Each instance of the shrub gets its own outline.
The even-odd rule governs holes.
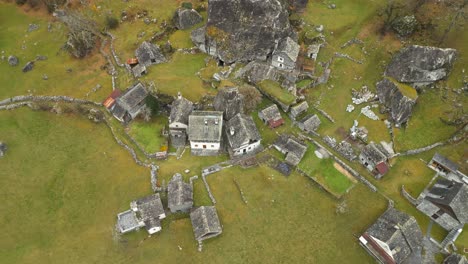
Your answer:
[[[112,16],[107,16],[105,20],[105,24],[108,29],[114,29],[118,27],[119,25],[119,20],[116,18]]]
[[[188,9],[192,9],[193,7],[192,3],[190,2],[183,2],[181,6],[182,6],[182,8]]]

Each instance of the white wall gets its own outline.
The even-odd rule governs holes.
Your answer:
[[[198,149],[215,150],[219,150],[220,148],[220,143],[206,142],[195,142],[191,141],[190,144],[191,148],[194,149]],[[203,147],[205,144],[206,148]]]
[[[240,155],[244,154],[244,148],[246,151],[245,153],[249,153],[255,150],[260,146],[261,142],[262,141],[259,141],[248,145],[246,145],[234,150],[234,155]]]

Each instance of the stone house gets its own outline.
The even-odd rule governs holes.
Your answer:
[[[251,153],[255,153],[257,151],[261,148],[261,137],[259,132],[252,118],[252,117],[244,115],[238,114],[226,122],[226,127],[225,131],[229,153],[231,157],[239,156]]]
[[[459,254],[453,253],[446,258],[444,260],[442,264],[468,264],[468,259],[464,256]]]
[[[275,141],[273,145],[277,150],[286,155],[285,160],[286,163],[292,166],[297,166],[300,162],[305,154],[307,150],[307,146],[291,136],[285,135],[283,134]]]
[[[292,38],[288,37],[287,38],[280,40],[277,45],[272,55],[272,65],[278,69],[287,70],[294,70],[296,66],[296,62],[300,51],[300,47]]]
[[[189,115],[188,136],[190,143],[192,155],[205,156],[209,156],[218,155],[222,148],[222,144],[223,116],[223,112],[215,111],[194,111]]]
[[[388,172],[389,168],[388,159],[389,155],[385,149],[379,144],[375,144],[374,142],[370,142],[369,144],[364,147],[359,156],[360,163],[366,167],[375,177],[377,179],[379,179]]]
[[[420,202],[416,208],[425,214],[442,227],[447,230],[459,229],[463,228],[464,224],[468,223],[468,185],[463,183],[440,178],[429,190],[422,193],[418,199]]]
[[[216,209],[214,206],[202,206],[195,209],[190,213],[190,217],[195,238],[199,242],[210,238],[218,236],[222,233],[222,229]]]
[[[118,121],[122,122],[127,123],[134,119],[141,111],[145,106],[148,93],[142,83],[138,83],[130,88],[125,92],[121,95],[114,99],[114,102],[109,101],[110,106],[109,110]]]
[[[145,41],[135,50],[135,55],[138,60],[138,64],[139,64],[145,67],[148,67],[155,64],[159,64],[167,61],[166,60],[166,59],[157,45]]]
[[[187,137],[187,131],[190,113],[192,112],[194,108],[192,102],[181,96],[180,92],[177,99],[172,103],[171,110],[169,118],[169,131],[171,140],[171,144],[175,147],[181,147],[185,146]]]
[[[390,206],[383,215],[379,217],[376,222],[367,229],[363,235],[359,237],[360,245],[373,257],[380,263],[391,264],[401,264],[423,263],[421,257],[422,244],[423,236],[420,228],[415,218],[405,213],[399,211]]]
[[[308,103],[305,101],[302,102],[296,105],[291,107],[290,110],[289,115],[291,118],[291,119],[295,120],[302,114],[306,113],[309,107]]]
[[[193,187],[190,183],[185,183],[181,174],[176,173],[172,178],[168,184],[167,188],[168,196],[168,207],[172,213],[181,212],[189,212],[193,205]]]
[[[260,111],[259,111],[258,115],[261,120],[271,128],[275,128],[280,126],[284,124],[284,120],[282,117],[278,107],[276,104],[272,104],[266,108]]]
[[[464,174],[459,170],[459,165],[454,162],[450,160],[444,156],[438,153],[435,153],[435,154],[427,166],[446,178],[468,184],[468,176]]]
[[[308,115],[302,119],[298,122],[297,123],[298,127],[302,130],[308,133],[312,133],[316,131],[320,125],[321,123],[320,119],[319,118],[316,114],[312,115]]]
[[[213,106],[215,110],[223,112],[224,119],[229,120],[238,114],[244,112],[244,97],[239,91],[237,87],[231,87],[225,88],[220,90],[214,100]]]
[[[145,65],[141,64],[138,63],[138,59],[136,58],[131,58],[129,59],[128,59],[126,64],[125,65],[126,69],[136,78],[138,78],[145,74],[147,74],[147,70]]]
[[[159,232],[161,229],[161,225],[160,221],[166,217],[162,203],[159,194],[154,194],[149,196],[139,199],[130,203],[130,207],[131,209],[124,212],[118,214],[117,219],[118,217],[117,227],[121,233],[125,233],[133,231],[138,229],[144,227],[150,235]]]

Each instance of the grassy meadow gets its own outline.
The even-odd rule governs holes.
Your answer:
[[[122,236],[115,235],[116,214],[129,208],[130,201],[151,194],[150,171],[135,164],[128,152],[116,144],[109,129],[102,124],[94,124],[82,116],[18,109],[10,111],[0,111],[0,141],[5,141],[9,148],[6,156],[0,159],[0,194],[3,199],[0,205],[0,263],[247,263],[374,263],[373,259],[358,245],[357,238],[385,210],[387,203],[385,196],[394,200],[397,208],[415,216],[423,231],[427,229],[429,220],[399,195],[402,184],[413,197],[421,192],[434,174],[425,164],[436,151],[454,160],[467,160],[466,142],[437,148],[422,154],[394,159],[389,173],[380,181],[375,181],[364,168],[355,163],[350,164],[378,187],[381,193],[374,193],[360,183],[354,184],[337,172],[331,163],[317,160],[311,146],[301,166],[316,174],[333,191],[344,195],[339,199],[330,196],[309,179],[295,172],[287,178],[265,165],[248,169],[233,167],[209,176],[207,180],[217,201],[216,207],[223,227],[223,234],[204,243],[203,252],[198,252],[188,215],[170,215],[163,223],[163,231],[151,237],[143,230]],[[361,105],[351,114],[344,111],[351,102],[351,90],[366,85],[373,90],[392,54],[403,45],[394,35],[381,36],[376,33],[380,18],[376,15],[384,1],[336,0],[337,9],[328,9],[325,2],[311,1],[301,17],[311,26],[324,24],[327,43],[317,58],[319,62],[328,61],[335,51],[345,53],[365,63],[358,64],[342,58],[335,58],[329,83],[308,90],[306,95],[309,105],[317,105],[335,119],[337,123],[331,123],[318,113],[322,123],[318,132],[342,140],[355,118],[369,130],[369,138],[374,141],[391,140],[383,121],[373,121],[359,114]],[[0,51],[18,56],[20,60],[19,66],[10,67],[5,60],[0,60],[0,100],[22,94],[53,95],[60,94],[101,102],[111,91],[111,77],[101,68],[106,62],[96,50],[87,58],[76,60],[60,49],[66,39],[66,28],[42,10],[33,10],[0,1]],[[147,25],[140,19],[125,22],[111,32],[116,36],[115,47],[122,61],[131,56],[139,44],[161,30],[161,22],[170,20],[181,0],[136,0],[132,1],[96,0],[90,1],[90,8],[81,11],[93,18],[102,26],[107,15],[119,17],[122,10],[129,12],[147,10],[149,18],[157,18],[157,22]],[[397,152],[420,147],[448,138],[455,131],[455,127],[444,125],[439,117],[448,117],[458,110],[449,103],[458,95],[450,90],[432,89],[420,94],[408,127],[394,131]],[[152,66],[141,80],[154,83],[156,90],[174,96],[180,91],[188,99],[196,101],[206,94],[214,95],[217,91],[201,79],[208,79],[220,68],[208,62],[206,54],[188,54],[178,51],[173,54],[168,63]],[[186,180],[195,175],[200,177],[194,184],[195,205],[212,205],[201,178],[201,168],[229,159],[226,155],[215,157],[193,157],[188,148],[180,160],[172,156],[168,160],[155,162],[160,166],[159,180],[167,183],[174,173],[181,172]],[[162,143],[159,131],[167,122],[166,118],[157,115],[149,124],[139,121],[132,123],[127,132],[134,136],[149,153],[159,149]],[[273,131],[263,124],[254,111],[253,117],[263,138],[264,147],[272,143],[280,133],[298,133],[286,114],[281,112],[286,123]],[[461,87],[468,56],[460,56],[449,79],[440,84],[451,88]],[[456,47],[462,55],[468,52],[462,40],[468,40],[468,33],[457,31],[451,32],[443,46]],[[191,48],[190,30],[176,31],[167,38],[175,48]],[[31,72],[21,73],[23,65],[38,55],[48,56],[47,61],[38,61]],[[118,85],[122,90],[135,81],[119,69]],[[455,244],[460,249],[468,247],[468,232],[464,231]],[[354,45],[341,49],[342,44],[354,37],[364,40],[364,46]],[[126,143],[124,128],[115,120],[110,120],[117,134]],[[442,239],[446,232],[434,224],[432,234],[435,239]],[[238,182],[248,202],[244,204],[234,180]],[[32,23],[40,25],[38,30],[28,33],[26,28]],[[336,212],[337,206],[345,204],[346,210],[342,215]],[[272,102],[264,98],[258,109],[268,106]],[[465,109],[468,102],[465,95],[461,100]],[[92,93],[98,83],[103,87]],[[49,22],[53,31],[46,30]],[[137,36],[143,31],[147,33],[142,37]],[[49,80],[41,79],[46,73]]]

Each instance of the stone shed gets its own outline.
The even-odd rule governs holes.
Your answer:
[[[195,209],[190,213],[190,217],[192,225],[195,238],[197,241],[201,241],[218,236],[222,233],[222,229],[216,209],[214,206],[202,206]]]
[[[181,174],[176,173],[172,178],[168,184],[167,188],[168,196],[168,207],[172,213],[181,212],[189,212],[193,205],[193,187],[190,183],[185,183]]]

